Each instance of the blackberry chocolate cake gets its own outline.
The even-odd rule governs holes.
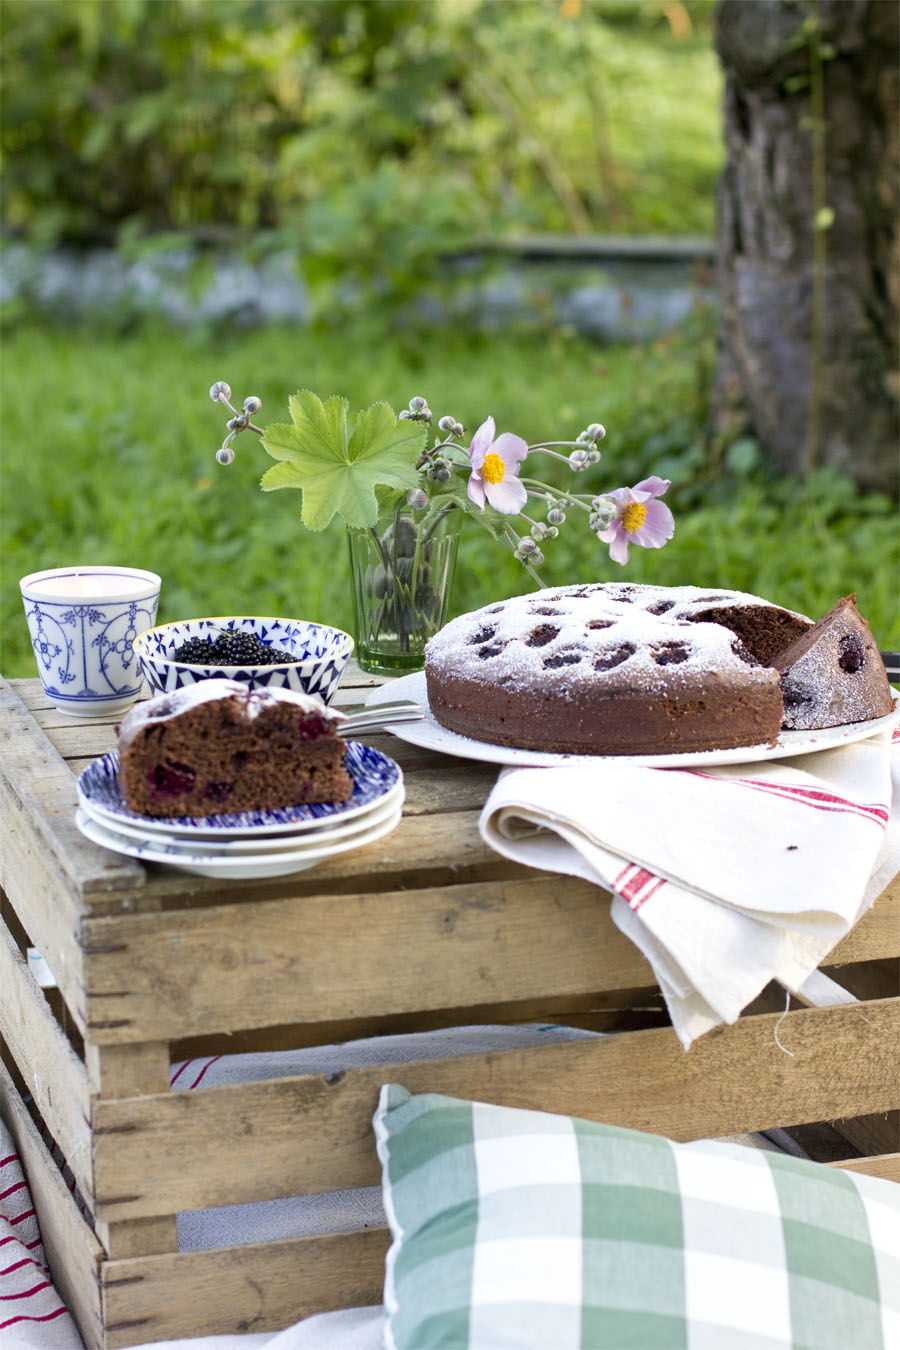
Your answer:
[[[844,598],[822,619],[779,654],[774,664],[780,675],[784,702],[783,726],[790,729],[810,730],[867,720],[888,714],[893,708],[893,699],[884,663],[870,629],[856,608],[855,594]]]
[[[132,706],[118,727],[119,783],[128,806],[141,814],[166,817],[197,816],[346,800],[354,789],[344,764],[346,746],[335,730],[345,715],[327,707],[320,699],[284,690],[249,690],[245,683],[213,678]]]
[[[611,755],[654,754],[735,747],[775,741],[783,723],[780,677],[772,662],[780,651],[813,627],[812,620],[742,592],[684,587],[671,588],[613,583],[547,589],[495,603],[451,621],[426,645],[425,666],[429,705],[436,720],[450,730],[481,741],[545,751]]]

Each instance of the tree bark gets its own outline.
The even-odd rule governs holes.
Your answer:
[[[716,44],[725,75],[724,114],[726,165],[720,182],[718,244],[721,314],[715,417],[722,432],[744,414],[764,449],[783,470],[800,473],[821,463],[845,470],[863,487],[897,492],[900,421],[898,414],[898,336],[900,332],[900,234],[897,227],[900,172],[898,45],[900,41],[900,6],[893,0],[720,0],[716,15]],[[815,132],[816,42],[820,43],[823,108],[818,158]],[[831,210],[819,219],[819,239],[816,243],[816,214],[824,204]]]

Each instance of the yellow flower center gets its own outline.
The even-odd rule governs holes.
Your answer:
[[[626,532],[632,533],[642,526],[646,518],[647,512],[645,504],[631,501],[625,508],[622,515],[622,524]]]
[[[498,454],[491,452],[486,455],[481,469],[481,473],[484,480],[491,484],[497,484],[504,480],[506,469],[505,463]]]

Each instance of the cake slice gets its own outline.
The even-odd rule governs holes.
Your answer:
[[[806,632],[793,640],[772,662],[780,677],[784,704],[783,725],[785,729],[812,730],[874,719],[890,713],[893,707],[892,694],[884,664],[871,631],[855,606],[855,593],[841,599],[833,609]]]
[[[119,782],[128,807],[142,814],[161,817],[206,816],[220,813],[275,809],[294,805],[345,801],[353,792],[353,783],[344,765],[346,745],[336,731],[345,715],[326,706],[320,699],[283,689],[251,691],[244,683],[213,678],[132,706],[118,728]]]

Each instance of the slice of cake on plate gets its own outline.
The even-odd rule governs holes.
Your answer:
[[[118,728],[119,782],[128,807],[142,814],[164,817],[199,816],[348,800],[354,785],[345,767],[346,745],[337,732],[345,715],[326,706],[320,699],[286,690],[250,690],[244,683],[212,678],[132,706]]]

